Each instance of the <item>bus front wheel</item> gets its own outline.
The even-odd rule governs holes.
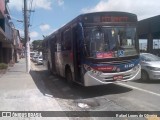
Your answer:
[[[73,83],[74,85],[73,80],[72,73],[70,69],[68,68],[66,71],[66,79],[70,87],[73,87]]]

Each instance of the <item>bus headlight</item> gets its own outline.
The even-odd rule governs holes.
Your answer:
[[[140,68],[140,64],[139,64],[132,69],[135,71],[136,71]]]
[[[86,71],[91,71],[93,69],[91,67],[85,64],[84,63],[84,67]]]
[[[86,71],[89,71],[93,74],[98,76],[102,74],[102,72],[100,71],[98,71],[89,66],[85,64],[84,63],[84,67]]]
[[[91,70],[92,74],[97,75],[98,76],[102,74],[102,72],[101,71],[93,70],[95,69]]]

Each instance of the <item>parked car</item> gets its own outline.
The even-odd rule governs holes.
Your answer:
[[[38,57],[38,55],[36,55],[32,57],[32,61],[35,62],[36,62],[36,60]]]
[[[38,56],[39,56],[38,52],[34,51],[32,52],[30,52],[30,57],[32,61],[33,59],[33,57]]]
[[[38,56],[36,59],[36,63],[39,65],[43,64],[43,57],[42,56]]]
[[[30,57],[32,58],[36,53],[37,52],[30,52]]]
[[[152,80],[150,79],[155,80],[160,79],[160,57],[157,56],[149,53],[142,53],[140,54],[141,64],[141,80]]]

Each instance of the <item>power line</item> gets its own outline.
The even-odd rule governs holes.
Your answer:
[[[33,24],[33,20],[34,20],[34,14],[35,12],[33,12],[32,19],[31,19],[31,24]],[[36,3],[34,4],[34,8],[32,4],[32,8],[35,11],[35,8],[36,8]],[[33,3],[32,3],[33,4]]]
[[[36,11],[34,10],[32,10],[33,2],[33,0],[31,0],[30,3],[30,9],[28,10],[29,14],[28,18],[29,16],[28,21],[29,19],[29,26],[31,26],[30,21],[31,17],[31,13]]]

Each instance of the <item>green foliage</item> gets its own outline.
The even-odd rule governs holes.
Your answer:
[[[42,41],[44,40],[35,40],[32,42],[33,50],[40,51],[38,52],[42,51]]]
[[[7,69],[8,65],[4,63],[0,63],[0,69]]]

